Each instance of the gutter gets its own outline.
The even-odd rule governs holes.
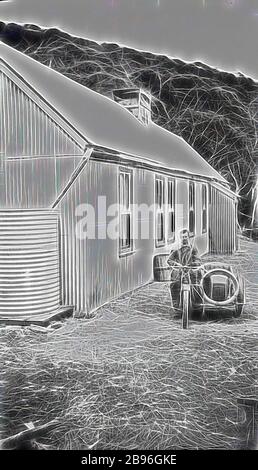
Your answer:
[[[236,198],[240,197],[231,190],[226,180],[222,181],[213,177],[191,173],[186,170],[179,170],[163,166],[157,162],[145,158],[141,158],[122,153],[115,150],[110,149],[91,143],[93,144],[85,146],[84,154],[79,164],[72,174],[66,185],[56,199],[50,208],[55,209],[70,189],[90,159],[94,151],[95,155],[92,160],[108,163],[119,164],[130,164],[137,168],[167,174],[173,175],[174,177],[178,177],[212,183],[216,185],[218,189],[227,193],[232,197]]]
[[[138,157],[128,154],[123,153],[100,146],[94,145],[94,150],[95,156],[92,157],[93,160],[98,161],[109,163],[133,165],[136,168],[167,174],[173,175],[174,177],[178,177],[206,182],[214,183],[220,186],[220,189],[228,192],[232,197],[238,197],[230,188],[229,183],[225,179],[221,180],[213,176],[204,175],[192,173],[186,170],[173,169],[173,168],[164,166],[158,162],[144,157]]]

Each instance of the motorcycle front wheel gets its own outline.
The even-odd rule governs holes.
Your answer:
[[[184,290],[186,291],[183,291],[182,308],[182,328],[184,329],[188,329],[189,325],[189,320],[190,302],[190,293],[188,290]]]

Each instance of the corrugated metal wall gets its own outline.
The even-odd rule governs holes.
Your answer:
[[[81,149],[75,141],[56,123],[42,110],[40,106],[29,97],[11,80],[2,72],[0,72],[0,101],[1,105],[0,110],[0,153],[8,157],[15,157],[19,156],[28,157],[34,156],[71,155],[76,155],[81,153]]]
[[[60,305],[60,271],[59,248],[59,215],[51,211],[0,211],[0,317],[28,317],[57,310]]]
[[[81,157],[77,156],[73,157],[54,157],[37,158],[27,159],[7,160],[4,166],[4,170],[1,177],[0,190],[0,208],[23,208],[27,209],[34,208],[45,208],[51,206],[67,183],[76,167],[80,164]]]
[[[104,163],[90,160],[83,171],[58,206],[61,214],[61,241],[62,279],[62,303],[68,305],[75,305],[76,310],[89,312],[109,300],[125,292],[136,288],[153,279],[153,257],[159,253],[169,253],[172,248],[177,246],[178,231],[188,225],[188,180],[181,180],[177,187],[176,227],[177,235],[175,244],[168,244],[160,248],[155,248],[154,221],[153,213],[145,218],[134,216],[134,226],[143,227],[149,226],[149,234],[148,239],[136,239],[134,245],[134,253],[124,257],[119,257],[119,245],[117,240],[97,238],[99,228],[101,231],[105,223],[103,214],[92,223],[92,239],[80,240],[76,235],[76,223],[86,216],[86,211],[76,217],[76,210],[80,204],[88,204],[95,209],[95,215],[98,216],[98,196],[105,196],[107,208],[118,202],[118,183],[119,165]],[[144,204],[150,207],[154,204],[154,189],[155,173],[150,171],[133,169],[134,203],[139,205]],[[201,234],[201,225],[200,196],[201,186],[197,184],[197,197],[196,202],[198,210],[196,225],[197,231],[196,242],[201,254],[208,251],[208,234]],[[112,216],[108,216],[107,223],[112,220]]]
[[[23,208],[27,209],[48,207],[52,205],[65,186],[71,175],[80,162],[84,149],[63,129],[29,96],[14,83],[4,72],[0,72],[0,198],[0,208]],[[35,100],[40,101],[35,94]]]
[[[97,218],[98,196],[106,196],[107,208],[118,202],[117,183],[118,173],[118,166],[94,162],[90,161],[86,166],[70,190],[58,206],[62,215],[61,220],[61,239],[62,281],[62,304],[75,305],[76,311],[89,311],[121,293],[137,287],[150,279],[152,272],[152,262],[153,238],[143,242],[151,247],[149,254],[145,250],[127,258],[119,259],[118,254],[118,245],[117,240],[97,238],[98,230],[104,221],[93,219],[91,227],[87,226],[89,231],[94,231],[95,235],[92,239],[80,240],[76,235],[76,224],[87,215],[86,210],[80,215],[76,216],[76,210],[80,204],[89,204],[95,211]],[[139,190],[143,190],[147,201],[149,192],[154,195],[153,179],[150,174],[150,179],[145,180],[143,175],[141,179],[142,185],[138,186]]]
[[[210,186],[209,203],[209,249],[211,253],[229,254],[235,251],[236,247],[236,207],[235,200],[231,198],[212,186]]]

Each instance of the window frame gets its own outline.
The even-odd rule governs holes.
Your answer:
[[[174,178],[169,177],[167,181],[167,243],[171,243],[175,242],[176,226],[176,179]],[[173,214],[174,226],[174,230],[173,232],[171,231],[170,220],[171,214]],[[171,191],[171,187],[172,185],[172,189]]]
[[[201,192],[202,190],[202,234],[203,234],[207,233],[208,229],[208,189],[206,184],[204,183],[203,182]],[[205,215],[205,227],[204,224],[204,213]],[[205,199],[204,196],[204,192],[205,194]],[[204,206],[204,202],[205,200],[205,204]]]
[[[195,236],[196,232],[196,186],[194,181],[189,181],[189,185],[188,204],[189,204],[188,211],[188,223],[189,233],[191,236]],[[190,214],[193,213],[193,221],[194,227],[193,225],[193,230],[191,230],[190,223],[191,218]],[[191,201],[191,188],[193,189],[192,194],[192,204]]]
[[[133,229],[133,169],[120,167],[119,169],[118,180],[119,207],[119,257],[126,256],[132,254],[134,250]],[[129,241],[128,245],[123,246],[122,241],[122,235],[123,231],[122,226],[123,225],[122,218],[129,215],[129,232],[127,233]],[[125,176],[128,176],[129,180],[128,187],[129,192],[127,197],[124,196],[125,192]],[[128,204],[126,208],[125,201],[128,200]],[[124,178],[123,187],[122,186],[122,177]]]
[[[159,175],[155,175],[155,184],[154,188],[155,194],[154,193],[155,199],[155,244],[156,248],[162,247],[165,246],[166,242],[166,226],[165,199],[165,178]],[[158,240],[158,217],[162,215],[162,227],[163,235],[162,239]],[[157,185],[158,181],[161,185],[162,191],[160,194],[157,191],[158,186]],[[160,204],[159,202],[160,196],[161,196]]]

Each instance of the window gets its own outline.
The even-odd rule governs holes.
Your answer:
[[[155,195],[156,217],[156,246],[163,246],[165,243],[165,226],[164,203],[164,181],[161,177],[156,177],[155,184]]]
[[[189,231],[191,235],[194,235],[195,233],[195,186],[194,182],[189,182]]]
[[[119,232],[119,250],[120,254],[125,254],[132,251],[133,248],[132,231],[132,173],[130,170],[120,170],[119,179],[119,199],[120,197],[119,205],[120,209]]]
[[[207,202],[208,204],[207,197],[207,187],[204,183],[202,186],[202,233],[206,233],[207,231]]]
[[[169,179],[168,182],[168,241],[172,243],[175,239],[175,180],[173,179]]]

